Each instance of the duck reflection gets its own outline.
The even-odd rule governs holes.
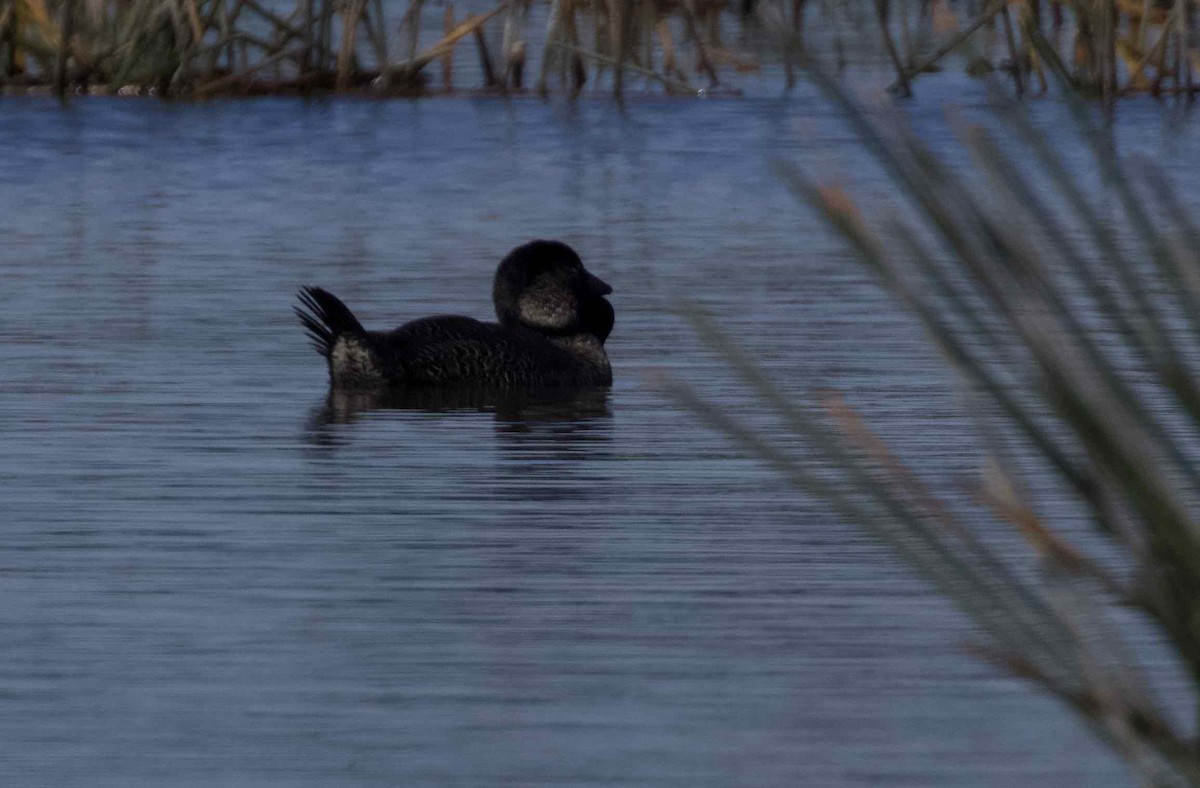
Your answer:
[[[310,442],[317,447],[333,448],[344,443],[346,427],[368,417],[394,412],[399,415],[447,418],[492,414],[495,430],[501,452],[518,456],[532,452],[543,457],[574,457],[589,444],[608,442],[612,414],[610,408],[610,389],[605,387],[524,389],[464,386],[460,387],[420,387],[365,391],[330,389],[324,403],[314,410],[309,420],[308,431]]]
[[[526,522],[541,512],[552,512],[560,519],[563,509],[545,509],[540,503],[602,499],[610,493],[610,484],[600,483],[596,477],[606,477],[612,441],[612,417],[609,388],[505,390],[472,387],[395,389],[373,392],[330,390],[325,403],[314,410],[309,422],[309,442],[319,454],[353,454],[357,422],[381,418],[407,422],[406,429],[420,434],[454,425],[454,439],[447,444],[398,440],[391,464],[407,489],[439,488],[470,477],[470,497],[512,502],[519,507],[498,518]],[[480,476],[479,457],[493,456],[495,460]],[[488,432],[493,433],[495,454],[488,451]],[[487,430],[487,417],[490,413],[493,430]]]
[[[373,412],[390,410],[432,414],[462,411],[474,413],[494,413],[497,422],[516,424],[547,422],[569,422],[610,417],[609,402],[610,389],[604,388],[565,388],[523,389],[466,386],[462,387],[417,387],[374,391],[330,390],[323,405],[314,410],[313,424],[316,428],[340,424],[350,424]]]

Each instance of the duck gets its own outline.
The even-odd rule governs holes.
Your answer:
[[[493,278],[492,296],[497,322],[485,322],[461,315],[439,315],[416,319],[389,331],[367,331],[343,301],[321,287],[303,286],[298,293],[299,305],[293,308],[316,351],[326,359],[332,388],[342,390],[378,390],[465,385],[510,388],[612,385],[612,368],[604,346],[616,322],[613,307],[606,298],[613,288],[585,268],[577,252],[562,241],[534,240],[516,247],[502,259]]]

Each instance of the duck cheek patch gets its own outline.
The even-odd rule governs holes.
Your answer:
[[[517,303],[518,316],[521,322],[529,326],[555,330],[565,329],[573,325],[577,318],[577,302],[575,296],[565,289],[546,282],[538,282],[524,291]]]

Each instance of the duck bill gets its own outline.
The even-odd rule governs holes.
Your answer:
[[[588,292],[592,296],[604,296],[612,293],[612,287],[591,273],[586,273]]]

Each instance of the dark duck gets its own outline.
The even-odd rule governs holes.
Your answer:
[[[301,306],[294,308],[317,351],[327,360],[333,388],[370,390],[444,386],[542,387],[610,385],[613,379],[604,344],[614,325],[614,310],[604,296],[612,292],[611,287],[588,271],[572,248],[562,242],[538,240],[517,247],[502,260],[493,279],[493,300],[498,323],[451,315],[420,318],[390,331],[367,331],[339,298],[318,287],[303,287],[299,295]]]

